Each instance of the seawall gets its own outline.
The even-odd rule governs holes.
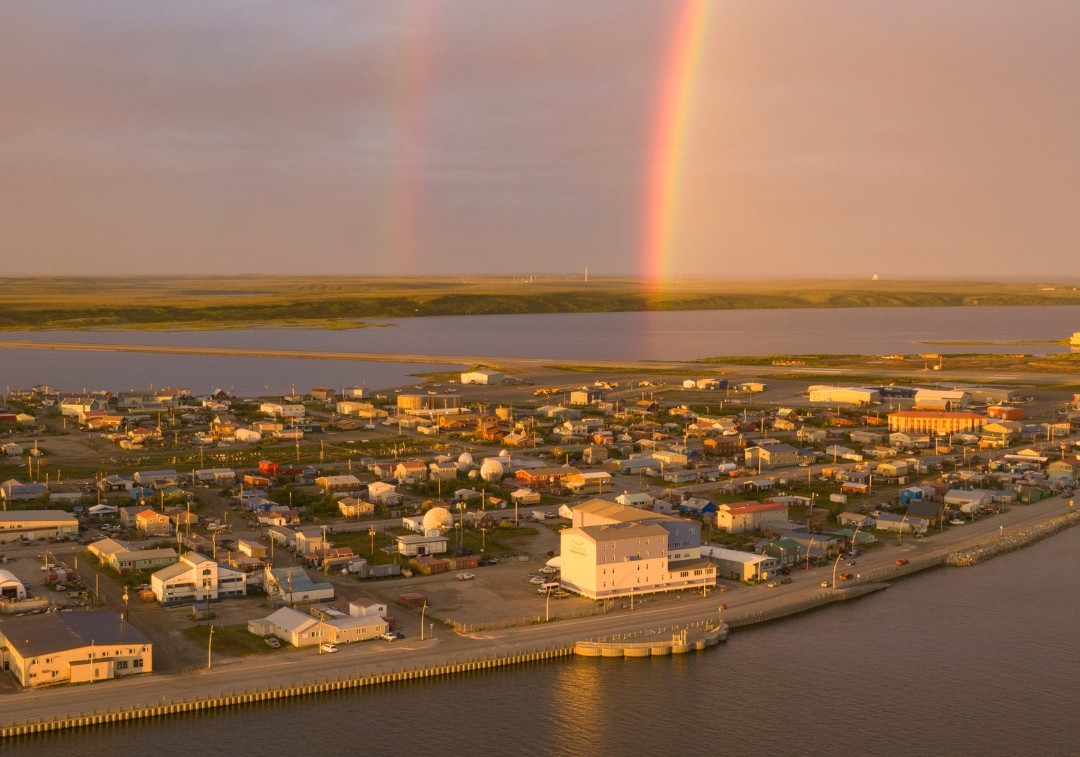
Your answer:
[[[115,723],[232,707],[262,702],[452,675],[545,661],[574,655],[573,644],[503,655],[468,659],[439,665],[402,669],[398,671],[371,675],[325,677],[280,687],[242,689],[131,707],[101,708],[49,719],[37,718],[0,727],[0,739]]]
[[[953,567],[965,567],[975,565],[997,556],[1024,548],[1080,523],[1080,510],[1071,509],[1070,511],[1046,521],[1017,530],[995,538],[985,543],[950,554],[946,559],[946,565]]]

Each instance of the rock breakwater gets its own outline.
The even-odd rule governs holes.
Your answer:
[[[1024,528],[998,537],[986,543],[950,554],[946,559],[945,564],[951,567],[964,567],[976,565],[999,555],[1025,548],[1039,541],[1080,523],[1080,510],[1070,510],[1070,511],[1045,522]]]

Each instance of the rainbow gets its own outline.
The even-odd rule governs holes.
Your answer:
[[[416,271],[417,262],[427,244],[420,230],[426,226],[426,185],[429,109],[437,9],[434,1],[416,3],[403,9],[406,50],[395,78],[397,109],[396,113],[394,158],[385,233],[387,255],[396,273],[411,273]]]
[[[711,0],[684,0],[676,21],[661,86],[647,172],[643,238],[642,264],[645,282],[656,285],[673,278],[676,236],[681,196],[682,175],[685,162],[687,131],[692,109],[695,79],[708,28]]]

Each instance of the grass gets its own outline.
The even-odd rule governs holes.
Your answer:
[[[807,281],[703,281],[648,284],[629,278],[608,278],[586,282],[575,276],[539,276],[524,282],[514,277],[265,277],[86,278],[45,277],[0,279],[0,330],[181,329],[251,328],[254,324],[304,328],[357,328],[367,319],[445,315],[809,308],[1043,305],[1080,304],[1080,288],[1069,286],[1046,287],[1035,283],[993,282],[815,280]]]
[[[211,624],[205,623],[186,628],[182,632],[183,637],[205,649],[210,645],[214,654],[236,657],[267,653],[277,651],[267,646],[261,637],[250,633],[245,624],[231,625],[213,625],[213,639],[211,644],[209,640]]]

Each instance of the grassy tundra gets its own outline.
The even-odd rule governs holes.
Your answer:
[[[174,329],[247,328],[255,325],[294,326],[312,328],[357,328],[364,319],[445,315],[782,308],[898,307],[1080,304],[1080,287],[1031,283],[919,281],[802,281],[684,282],[649,285],[631,279],[609,278],[586,281],[568,276],[506,277],[192,277],[18,278],[0,279],[0,330]]]

